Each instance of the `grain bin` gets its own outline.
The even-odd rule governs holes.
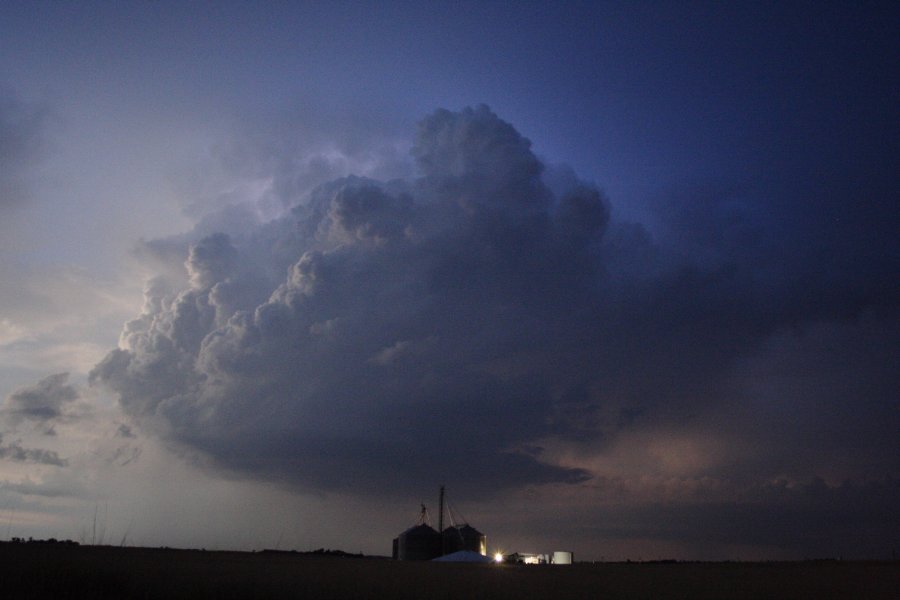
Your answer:
[[[398,536],[396,558],[400,560],[430,560],[441,555],[442,537],[436,530],[426,524],[422,524],[409,528]]]
[[[442,531],[443,543],[443,553],[448,554],[460,551],[467,551],[476,552],[482,555],[486,555],[486,536],[473,527],[467,524],[450,526]]]

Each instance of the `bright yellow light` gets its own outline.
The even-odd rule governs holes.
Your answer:
[[[499,563],[503,562],[504,558],[503,554],[501,552],[497,552],[494,556],[494,562]]]

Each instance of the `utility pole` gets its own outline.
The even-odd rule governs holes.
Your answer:
[[[445,542],[443,532],[444,504],[444,500],[445,488],[442,484],[439,489],[439,508],[438,531],[440,538],[441,557],[445,554],[446,550]]]
[[[445,489],[444,485],[441,485],[439,491],[439,519],[438,523],[439,525],[438,529],[439,533],[443,533],[444,504],[444,499]]]

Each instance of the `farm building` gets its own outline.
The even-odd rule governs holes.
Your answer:
[[[554,551],[553,553],[547,554],[523,553],[518,552],[503,556],[497,560],[499,561],[517,564],[544,564],[569,565],[573,563],[573,553],[569,551]]]

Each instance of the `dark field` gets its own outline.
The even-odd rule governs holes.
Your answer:
[[[484,598],[493,600],[531,598],[631,598],[664,599],[760,598],[857,599],[900,598],[900,562],[699,563],[628,563],[578,564],[570,566],[527,566],[397,562],[385,559],[254,553],[0,543],[0,598],[382,598],[401,599]]]

